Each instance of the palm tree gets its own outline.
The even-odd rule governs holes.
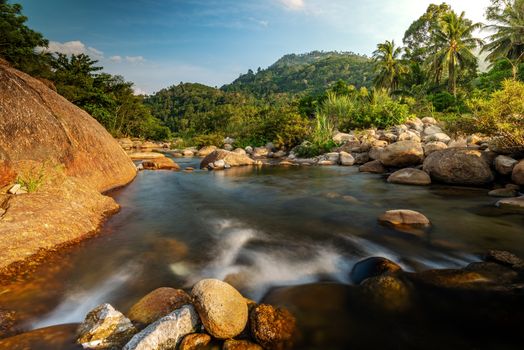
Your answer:
[[[459,17],[454,11],[442,15],[433,31],[433,45],[428,49],[432,54],[428,59],[431,70],[438,82],[443,72],[447,71],[448,75],[448,89],[456,97],[457,76],[459,72],[469,67],[474,67],[477,63],[477,59],[472,51],[476,48],[483,44],[483,40],[473,37],[473,32],[483,27],[482,23],[473,23],[469,20],[465,18],[465,14],[463,11]]]
[[[394,41],[386,41],[377,45],[377,50],[373,52],[373,57],[376,63],[375,69],[377,74],[374,83],[377,88],[384,88],[390,91],[397,89],[400,83],[400,79],[407,71],[407,69],[400,58],[402,51],[402,47],[396,47]]]
[[[502,10],[499,6],[492,8],[488,11],[487,18],[495,23],[486,28],[494,32],[488,38],[489,42],[483,48],[483,52],[489,52],[487,59],[493,63],[501,59],[506,59],[513,65],[513,78],[516,79],[518,65],[524,58],[524,0],[501,0],[505,6]]]

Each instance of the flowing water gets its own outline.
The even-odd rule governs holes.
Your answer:
[[[395,261],[410,272],[431,268],[462,267],[478,259],[478,254],[494,248],[507,249],[524,256],[524,216],[505,213],[492,206],[496,200],[487,196],[486,189],[459,188],[442,186],[418,187],[388,184],[381,175],[359,173],[355,167],[261,167],[247,167],[214,172],[200,171],[188,172],[142,171],[131,185],[112,193],[123,209],[107,222],[98,236],[83,242],[45,263],[28,277],[5,288],[0,293],[0,307],[17,311],[29,329],[53,325],[80,322],[89,310],[101,303],[108,302],[124,312],[142,296],[161,285],[187,289],[198,280],[208,277],[226,280],[237,287],[245,296],[260,301],[271,288],[319,282],[351,283],[349,274],[354,263],[364,257],[383,256]],[[417,234],[398,232],[378,224],[377,217],[387,209],[410,209],[423,212],[433,223],[431,231]],[[198,168],[199,159],[177,159],[182,167],[191,166]]]

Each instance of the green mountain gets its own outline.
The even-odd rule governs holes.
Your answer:
[[[259,97],[277,93],[290,93],[294,94],[304,92],[313,93],[322,91],[337,81],[342,80],[357,87],[370,87],[373,79],[373,61],[368,57],[349,52],[326,52],[315,51],[305,54],[287,54],[265,70],[259,68],[256,73],[251,70],[241,76],[232,83],[224,86],[220,89],[230,92],[242,92],[251,93]]]

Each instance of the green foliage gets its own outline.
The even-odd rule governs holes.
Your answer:
[[[357,87],[364,86],[370,87],[373,77],[373,62],[365,56],[343,52],[324,52],[314,51],[309,53],[300,55],[291,54],[285,56],[269,67],[256,73],[250,71],[246,74],[242,75],[232,83],[223,87],[223,91],[234,92],[241,92],[253,94],[258,97],[263,97],[277,93],[288,93],[295,94],[305,92],[315,94],[320,93],[336,82],[342,80]]]
[[[375,67],[376,75],[374,82],[375,87],[381,89],[387,89],[388,91],[392,91],[398,89],[401,80],[404,74],[406,74],[408,70],[404,63],[400,60],[401,48],[396,46],[395,45],[394,41],[386,41],[377,45],[377,50],[372,54],[375,61]]]
[[[335,130],[330,121],[329,117],[321,112],[318,112],[315,119],[314,127],[309,138],[309,141],[303,143],[295,148],[295,152],[298,156],[308,158],[316,156],[330,151],[336,145],[332,139]]]
[[[200,148],[206,146],[215,146],[220,147],[223,145],[223,141],[225,137],[224,134],[218,133],[213,133],[215,134],[196,135],[192,140],[192,145],[193,145]]]
[[[504,81],[502,90],[496,91],[491,94],[489,98],[478,97],[471,99],[468,103],[472,113],[470,117],[462,118],[456,122],[457,128],[464,132],[477,132],[492,136],[496,136],[498,141],[496,147],[501,150],[518,151],[524,150],[524,83],[519,81],[508,80]]]
[[[435,111],[440,112],[464,112],[467,110],[463,100],[459,96],[454,96],[446,91],[442,91],[444,92],[439,92],[428,96],[429,101],[434,105]]]
[[[28,193],[32,193],[37,191],[45,182],[47,178],[47,174],[46,170],[47,164],[43,163],[38,167],[34,166],[18,174],[16,181],[16,183],[20,184],[21,186],[26,188]]]

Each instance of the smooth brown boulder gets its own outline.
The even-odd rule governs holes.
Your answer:
[[[224,150],[216,150],[204,158],[201,163],[200,166],[201,169],[207,168],[208,165],[213,163],[219,160],[223,160],[227,164],[231,166],[240,166],[251,165],[255,164],[255,161],[246,155],[236,153]]]
[[[180,168],[181,167],[170,158],[165,157],[161,157],[163,158],[160,158],[145,160],[142,163],[143,168],[147,170],[179,170]]]
[[[507,175],[512,174],[512,172],[515,166],[518,162],[518,161],[510,157],[504,155],[500,155],[495,158],[494,164],[497,171],[498,172],[503,175]]]
[[[407,286],[399,279],[393,276],[382,275],[384,276],[371,277],[365,280],[361,284],[363,293],[367,294],[367,299],[373,303],[377,308],[389,311],[390,312],[400,312],[404,311],[410,307],[410,292]]]
[[[258,344],[245,340],[238,340],[230,339],[225,341],[222,350],[263,350],[264,348]]]
[[[430,226],[430,221],[424,215],[418,212],[411,210],[407,210],[404,209],[400,210],[391,210],[386,212],[379,217],[379,222],[395,226]]]
[[[387,182],[391,183],[400,184],[413,185],[417,185],[422,186],[431,184],[431,179],[429,175],[425,172],[421,170],[410,168],[405,168],[407,169],[402,169],[395,172],[388,177]]]
[[[386,170],[380,161],[376,160],[374,160],[364,164],[359,167],[359,172],[363,172],[379,174],[386,172]]]
[[[197,152],[197,156],[201,157],[205,157],[207,156],[216,150],[217,150],[217,147],[215,146],[204,146]]]
[[[191,292],[193,299],[193,303],[199,315],[206,330],[213,336],[219,339],[226,339],[235,337],[242,332],[248,320],[248,307],[245,299],[237,290],[227,283],[214,279],[206,279],[196,283]]]
[[[186,304],[191,304],[191,298],[185,291],[177,289],[165,287],[161,287],[151,292],[142,298],[132,306],[128,314],[128,318],[133,322],[142,326],[147,325],[170,313]]]
[[[380,161],[386,166],[397,167],[402,167],[416,165],[422,163],[424,156],[424,151],[422,147],[420,142],[412,141],[398,141],[398,142],[391,144],[384,148],[384,150],[381,155]]]
[[[292,314],[287,309],[281,308],[276,308],[270,305],[262,304],[254,308],[250,314],[251,333],[255,340],[266,349],[275,350],[281,350],[291,348],[293,344],[293,339],[296,328],[296,321]]]
[[[494,175],[490,167],[490,163],[486,156],[481,151],[464,148],[450,148],[444,150],[433,152],[425,159],[423,166],[423,170],[429,174],[433,180],[449,184],[462,185],[471,185],[475,186],[489,184],[494,180]]]
[[[512,173],[512,179],[515,184],[520,185],[524,185],[524,159],[518,162],[514,167]]]
[[[77,177],[102,192],[128,183],[136,176],[136,170],[132,162],[118,143],[98,122],[87,113],[71,103],[38,80],[0,62],[0,147],[15,165],[19,161],[29,160],[57,164],[63,164],[67,175]]]
[[[351,279],[355,284],[359,284],[368,278],[388,274],[394,273],[402,270],[400,266],[394,262],[388,259],[381,257],[371,257],[358,262],[354,265],[351,272]]]
[[[207,345],[211,342],[212,339],[210,335],[203,333],[192,333],[194,334],[189,334],[184,337],[179,345],[178,350],[194,350],[205,349]]]

